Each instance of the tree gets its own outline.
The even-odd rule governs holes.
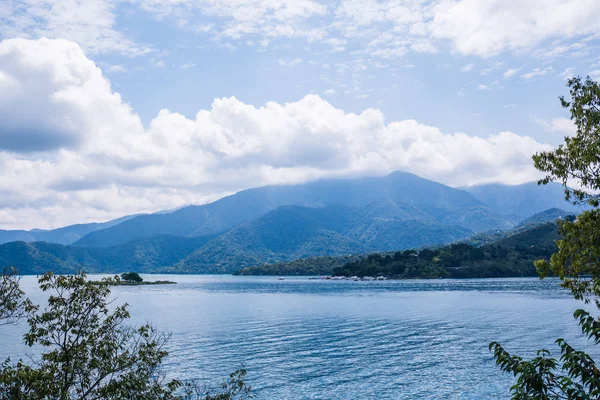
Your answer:
[[[24,297],[25,293],[21,289],[19,285],[19,277],[16,272],[16,268],[11,268],[4,271],[4,272],[0,277],[0,325],[14,324],[27,315],[26,311],[29,301]]]
[[[554,150],[535,154],[533,158],[535,167],[547,175],[537,183],[544,184],[557,181],[562,183],[566,199],[575,204],[587,204],[591,208],[575,218],[559,221],[559,231],[562,237],[557,243],[558,249],[549,260],[537,260],[535,264],[541,279],[553,274],[561,279],[561,285],[572,293],[575,298],[587,304],[593,303],[600,310],[600,196],[598,192],[600,188],[600,86],[589,78],[583,80],[577,76],[568,81],[571,99],[559,98],[563,107],[570,109],[571,117],[577,129],[575,136],[565,138],[565,143]],[[552,357],[548,350],[540,350],[534,359],[527,361],[518,356],[511,355],[497,342],[490,343],[490,348],[502,370],[517,376],[517,382],[511,389],[512,399],[600,399],[600,372],[595,361],[589,355],[570,346],[563,338],[555,340],[561,355],[559,361]],[[583,334],[596,343],[600,343],[600,321],[584,309],[577,309],[574,314]]]
[[[158,331],[148,323],[135,329],[123,325],[129,317],[126,304],[111,311],[109,307],[110,286],[119,282],[117,277],[103,279],[104,285],[91,285],[87,283],[85,275],[61,276],[49,273],[39,278],[40,289],[50,293],[47,307],[42,310],[28,302],[26,308],[29,331],[24,337],[27,346],[37,346],[43,350],[41,357],[30,365],[21,360],[14,364],[9,360],[5,361],[0,368],[0,400],[38,399],[43,400],[99,399],[166,400],[200,399],[211,400],[248,399],[250,389],[243,381],[245,370],[232,374],[228,383],[219,392],[199,391],[194,383],[186,383],[176,380],[167,381],[160,365],[168,353],[164,349],[170,335]]]
[[[121,278],[123,281],[130,282],[139,283],[143,282],[143,278],[141,278],[139,274],[134,272],[127,272],[129,273],[125,273],[121,274]]]

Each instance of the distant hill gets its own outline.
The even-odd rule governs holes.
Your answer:
[[[16,242],[0,245],[0,267],[15,266],[25,273],[37,273],[42,269],[56,265],[55,272],[67,272],[81,268],[91,272],[117,272],[125,269],[138,272],[208,273],[230,273],[244,266],[260,265],[269,262],[285,261],[316,256],[328,256],[400,249],[447,243],[469,236],[474,231],[453,225],[445,225],[434,220],[419,221],[401,213],[393,214],[394,204],[384,207],[379,201],[363,207],[333,206],[318,208],[294,206],[282,206],[260,217],[242,224],[220,235],[193,237],[189,238],[165,235],[142,238],[123,244],[104,248],[94,247],[66,246],[41,242],[28,243]],[[22,251],[24,244],[27,251]]]
[[[548,209],[555,208],[566,210],[568,212],[574,212],[579,213],[583,210],[582,208],[571,204],[565,200],[563,189],[561,184],[557,183],[551,183],[541,186],[534,182],[517,185],[490,184],[473,186],[463,189],[470,193],[496,213],[503,215],[514,215],[523,219]]]
[[[372,254],[354,261],[349,262],[341,267],[334,267],[332,273],[339,276],[385,276],[395,278],[473,278],[538,276],[533,262],[538,259],[548,259],[556,250],[555,241],[560,238],[555,223],[550,222],[536,226],[505,239],[479,247],[463,243],[449,245],[432,249],[412,250],[390,254]]]
[[[30,274],[49,267],[56,272],[83,269],[92,272],[118,272],[124,269],[140,272],[205,273],[230,273],[240,268],[307,258],[394,251],[444,245],[469,238],[467,244],[481,245],[502,239],[545,221],[564,216],[572,210],[549,209],[537,214],[526,214],[548,203],[557,203],[563,196],[560,186],[553,186],[549,192],[535,185],[522,185],[515,187],[492,185],[469,188],[479,199],[467,191],[456,189],[403,172],[395,172],[386,176],[348,179],[323,180],[304,184],[269,186],[243,191],[206,205],[182,207],[171,212],[127,217],[102,224],[75,225],[51,231],[40,230],[4,232],[6,240],[18,238],[19,242],[6,243],[0,247],[0,267],[13,265]]]
[[[445,243],[469,236],[473,231],[453,225],[445,225],[434,220],[419,221],[401,213],[393,213],[394,207],[390,203],[391,211],[378,202],[363,207],[331,206],[320,208],[311,208],[295,206],[284,206],[270,212],[261,217],[239,226],[213,240],[168,270],[170,272],[203,273],[230,273],[242,267],[317,256],[328,256],[390,250]]]
[[[563,216],[561,210],[551,209],[536,215],[530,223],[520,225],[510,231],[500,231],[496,234],[479,235],[445,246],[421,247],[398,252],[388,251],[333,257],[316,257],[240,268],[235,274],[248,275],[329,275],[334,274],[350,276],[357,275],[372,275],[377,274],[389,276],[400,274],[407,278],[426,277],[482,277],[505,276],[536,276],[533,261],[540,258],[548,258],[556,249],[555,241],[560,239],[555,219],[543,220],[554,215]],[[402,274],[393,270],[392,264],[402,259]],[[422,252],[420,263],[408,265],[413,256]],[[432,260],[439,256],[445,257],[445,264],[437,265]],[[474,253],[477,263],[472,263],[470,258]],[[405,269],[412,268],[412,272]]]
[[[99,223],[77,224],[50,230],[35,229],[31,230],[0,230],[0,244],[16,241],[30,242],[41,241],[69,245],[92,232],[112,227],[137,216],[138,215],[130,215],[115,219],[107,222]]]
[[[469,226],[469,220],[460,211],[476,208],[494,218],[483,224],[509,226],[512,222],[496,216],[481,202],[465,191],[456,189],[403,172],[395,172],[387,176],[349,179],[323,180],[304,184],[269,186],[242,191],[209,204],[197,206],[189,206],[165,215],[145,215],[137,217],[110,228],[90,233],[78,241],[73,245],[87,247],[105,247],[128,242],[133,239],[160,234],[190,237],[224,232],[235,226],[263,215],[272,210],[285,205],[295,205],[307,207],[322,207],[332,205],[359,207],[384,199],[398,206],[399,210],[411,216],[419,214],[435,220],[446,218],[448,224],[461,220]],[[470,218],[473,224],[481,222],[481,218]]]
[[[554,221],[576,215],[579,213],[575,211],[567,211],[562,209],[556,208],[552,208],[536,214],[522,221],[518,226],[529,226],[527,225],[542,223]]]
[[[0,245],[0,267],[16,266],[22,274],[39,274],[51,270],[57,273],[72,273],[77,271],[117,273],[123,271],[187,273],[230,273],[245,268],[246,274],[289,273],[299,274],[316,273],[325,274],[349,261],[362,260],[365,253],[397,251],[441,245],[459,240],[473,234],[469,230],[446,225],[433,221],[403,220],[407,215],[392,212],[379,201],[364,207],[333,206],[318,208],[284,206],[237,227],[224,234],[189,238],[164,235],[138,239],[125,244],[103,248],[88,248],[41,242],[28,243],[14,242]],[[557,234],[554,223],[533,222],[495,236],[469,241],[485,243],[483,247],[494,245],[518,250],[533,245],[551,250]],[[532,219],[538,221],[563,213],[558,210],[549,210]],[[264,264],[277,263],[274,267]]]
[[[87,248],[43,242],[12,242],[0,245],[0,270],[12,266],[16,267],[20,274],[42,274],[49,271],[57,273],[73,273],[83,270],[89,273],[119,273],[124,271],[145,272],[153,272],[156,268],[167,267],[186,257],[215,237],[211,236],[188,238],[162,235],[139,239],[128,243],[107,248]]]
[[[470,237],[461,241],[462,243],[466,243],[475,246],[482,246],[489,243],[497,242],[528,230],[535,228],[536,226],[550,222],[555,223],[557,220],[566,218],[573,217],[576,213],[554,208],[552,208],[541,212],[523,220],[513,228],[506,230],[492,230],[483,232]]]
[[[300,276],[331,275],[334,267],[343,267],[346,263],[357,261],[367,255],[345,255],[343,256],[330,256],[314,257],[294,260],[287,262],[281,262],[241,268],[240,270],[234,271],[234,275],[256,275],[279,276]]]

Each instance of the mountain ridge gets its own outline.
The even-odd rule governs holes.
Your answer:
[[[31,242],[41,241],[67,245],[71,244],[88,234],[95,231],[105,229],[119,224],[123,222],[136,217],[141,214],[134,214],[125,216],[104,222],[97,222],[77,224],[70,225],[49,230],[35,228],[30,230],[0,230],[0,244],[16,241]]]
[[[91,233],[72,244],[84,247],[105,247],[123,243],[140,237],[164,234],[187,237],[221,233],[239,224],[257,217],[281,206],[292,205],[311,207],[321,207],[334,204],[350,206],[361,206],[384,197],[388,197],[399,203],[412,202],[417,203],[429,213],[435,216],[443,215],[449,211],[478,206],[485,207],[483,203],[464,190],[457,189],[404,172],[397,171],[382,177],[367,177],[351,179],[327,179],[295,185],[273,185],[244,190],[208,204],[189,206],[165,215],[143,215],[124,222],[113,227]]]

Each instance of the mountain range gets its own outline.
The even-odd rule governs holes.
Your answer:
[[[514,227],[526,219],[553,206],[576,212],[564,199],[560,185],[551,185],[541,188],[534,184],[515,186],[485,185],[463,189],[453,188],[403,172],[394,172],[387,176],[317,181],[303,184],[268,186],[242,191],[209,204],[189,206],[166,213],[131,216],[101,224],[76,225],[51,231],[26,231],[30,236],[0,246],[0,267],[14,265],[23,273],[39,273],[49,269],[59,272],[71,272],[81,269],[91,272],[116,272],[127,270],[146,272],[228,273],[242,267],[316,256],[327,256],[407,249],[449,243],[487,231],[503,231]]]
[[[97,223],[77,224],[63,227],[51,230],[38,229],[26,230],[0,230],[0,244],[16,241],[31,242],[41,241],[62,244],[66,245],[71,244],[92,232],[112,227],[130,219],[137,217],[138,214],[126,216],[102,223]]]

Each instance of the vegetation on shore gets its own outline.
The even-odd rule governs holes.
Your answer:
[[[234,272],[233,275],[276,275],[299,276],[331,275],[333,268],[340,267],[350,262],[356,261],[363,257],[358,255],[349,255],[345,256],[316,257],[304,259],[300,259],[288,262],[283,262],[243,268]]]
[[[538,276],[532,261],[542,258],[549,258],[556,249],[555,240],[560,238],[555,222],[528,224],[526,229],[496,234],[496,241],[487,241],[481,236],[478,240],[488,243],[480,247],[468,243],[458,243],[437,248],[333,257],[319,257],[252,267],[247,267],[235,272],[239,275],[311,275],[364,276],[384,276],[397,279],[424,278],[476,278]]]
[[[163,362],[168,355],[166,348],[170,335],[148,324],[137,327],[129,327],[126,323],[130,317],[127,304],[114,308],[110,306],[110,288],[119,282],[118,278],[104,278],[101,285],[90,285],[84,274],[72,275],[55,275],[49,272],[38,279],[40,289],[50,294],[45,308],[34,305],[20,288],[18,277],[11,271],[0,276],[0,325],[16,325],[20,319],[26,319],[30,330],[23,336],[26,346],[39,348],[42,352],[39,357],[24,357],[15,362],[9,359],[0,364],[0,400],[52,399],[69,400],[95,399],[118,400],[242,400],[252,398],[250,388],[245,382],[246,370],[240,370],[233,373],[216,390],[193,381],[167,380],[162,366]]]
[[[178,284],[176,283],[178,282],[162,280],[156,281],[133,282],[129,282],[120,280],[120,281],[109,284],[112,286],[131,286],[152,285]],[[106,285],[107,283],[103,281],[87,281],[88,284],[95,285]]]
[[[395,279],[424,278],[480,278],[537,276],[533,262],[540,258],[549,258],[556,249],[555,242],[559,237],[556,225],[552,223],[547,223],[500,241],[480,247],[476,247],[465,243],[454,244],[433,249],[411,250],[384,255],[378,254],[372,254],[361,259],[333,269],[332,274],[338,276],[384,276]]]
[[[583,334],[597,345],[600,341],[600,319],[596,316],[600,307],[600,132],[600,86],[589,78],[584,80],[577,76],[568,81],[571,99],[560,98],[563,107],[568,108],[577,131],[575,135],[565,137],[565,143],[554,150],[538,153],[533,156],[534,166],[547,175],[539,183],[560,182],[563,186],[566,198],[576,204],[587,204],[590,208],[575,219],[566,219],[559,222],[558,226],[561,237],[557,244],[557,250],[548,261],[544,258],[534,262],[540,277],[544,278],[550,275],[558,276],[562,282],[562,287],[568,289],[576,299],[595,306],[593,314],[582,308],[575,311],[573,315]],[[538,349],[537,356],[529,360],[510,353],[500,343],[492,342],[489,346],[494,355],[497,364],[503,371],[516,377],[516,382],[510,389],[512,400],[536,399],[545,400],[571,399],[588,400],[600,398],[600,370],[594,359],[588,354],[571,346],[565,339],[559,338],[555,342],[561,355],[557,360],[548,349]],[[578,189],[572,189],[573,182],[577,183]]]
[[[176,282],[170,281],[144,281],[142,277],[138,273],[134,272],[129,272],[120,274],[120,278],[116,276],[112,280],[108,282],[104,280],[98,281],[88,281],[87,284],[98,285],[105,285],[109,284],[115,286],[126,286],[149,285],[177,284]]]

